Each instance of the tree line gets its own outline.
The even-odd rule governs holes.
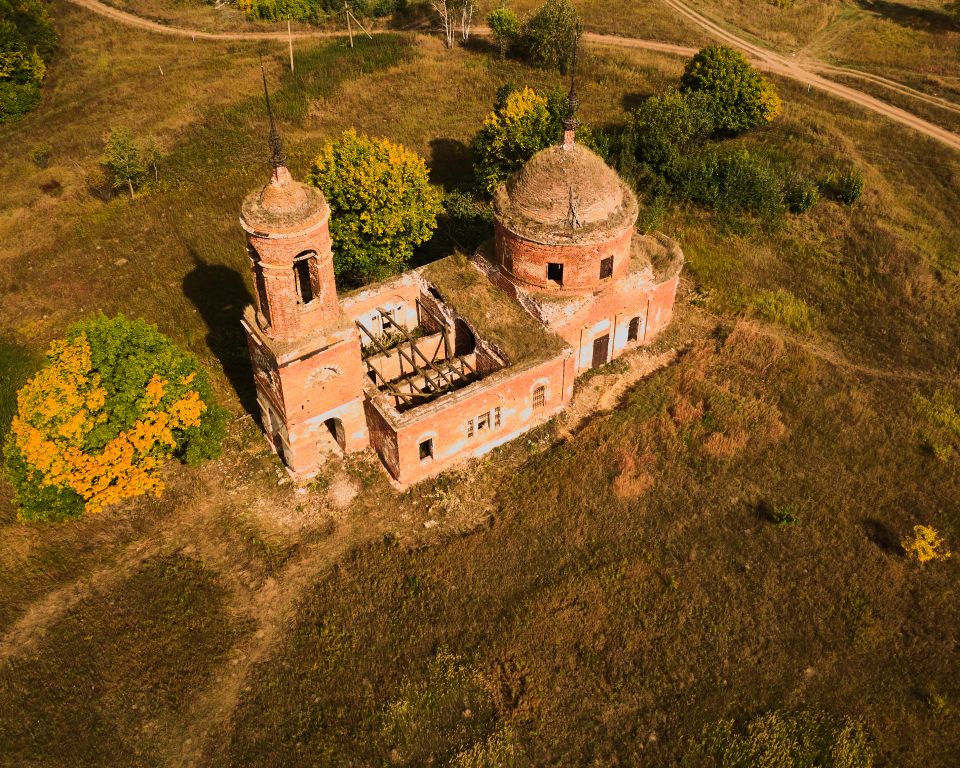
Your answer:
[[[39,0],[0,0],[0,124],[20,118],[36,107],[40,100],[41,88],[46,72],[46,63],[57,49],[58,37],[46,9]]]

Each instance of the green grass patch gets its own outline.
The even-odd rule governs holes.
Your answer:
[[[56,766],[157,765],[157,726],[183,714],[184,692],[205,685],[242,628],[224,612],[222,587],[197,561],[175,555],[148,560],[129,580],[106,593],[89,598],[70,611],[45,637],[35,652],[15,658],[0,671],[0,728],[4,734],[4,758],[14,763]]]
[[[770,322],[776,323],[794,331],[804,333],[810,331],[813,326],[812,313],[809,306],[789,292],[783,289],[779,289],[772,291],[762,291],[752,296],[746,303],[746,309],[749,314]]]

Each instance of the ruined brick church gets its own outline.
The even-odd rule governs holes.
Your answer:
[[[243,201],[241,214],[255,286],[255,305],[243,315],[265,435],[293,475],[302,481],[317,473],[331,451],[353,452],[372,447],[395,485],[402,488],[509,441],[561,412],[571,399],[575,377],[640,345],[649,344],[670,321],[684,255],[676,243],[661,234],[643,235],[634,230],[639,208],[634,193],[601,158],[575,140],[575,96],[572,86],[563,142],[539,152],[494,195],[495,237],[468,258],[458,254],[340,297],[336,289],[329,227],[330,209],[320,190],[293,180],[283,159],[279,136],[271,115],[272,178]]]

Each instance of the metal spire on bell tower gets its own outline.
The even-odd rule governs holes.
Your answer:
[[[269,144],[271,152],[271,164],[274,169],[286,166],[281,139],[272,111],[264,67],[261,59],[261,66],[266,106],[270,127],[269,140]]]
[[[578,104],[578,99],[576,93],[576,80],[575,82],[577,54],[579,35],[579,29],[575,28],[573,34],[572,49],[570,69],[570,88],[568,96],[568,112],[563,122],[564,130],[564,136],[563,145],[567,150],[573,146],[575,139],[575,133],[578,123],[576,117],[576,111]]]

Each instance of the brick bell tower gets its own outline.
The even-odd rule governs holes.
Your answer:
[[[316,473],[329,450],[356,451],[369,445],[362,399],[362,367],[359,335],[354,325],[342,314],[336,290],[329,227],[330,208],[319,189],[294,181],[285,164],[280,137],[272,113],[264,73],[264,90],[269,121],[272,175],[268,184],[247,196],[242,205],[240,223],[245,231],[255,290],[255,307],[247,307],[242,321],[247,337],[264,430],[272,445],[295,477],[305,480]]]

